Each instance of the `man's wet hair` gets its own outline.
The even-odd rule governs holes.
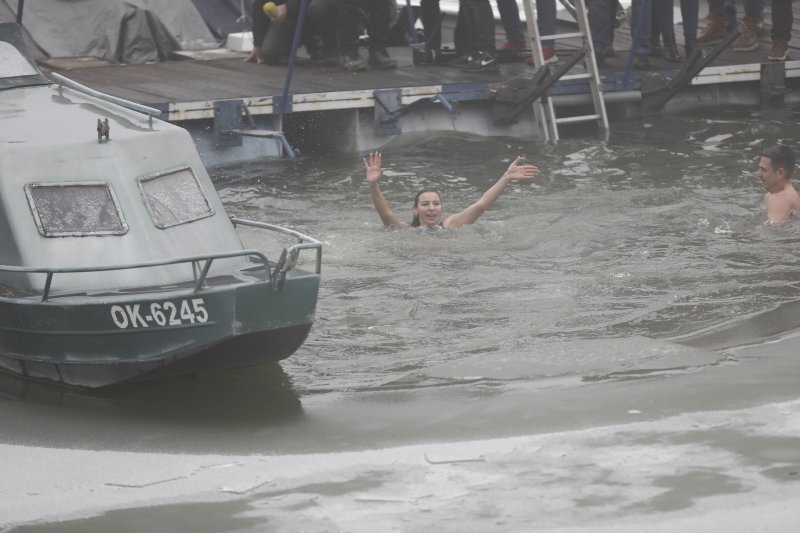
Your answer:
[[[784,168],[786,171],[787,177],[791,177],[796,163],[795,157],[793,151],[788,146],[779,144],[765,149],[761,152],[761,156],[770,158],[770,163],[773,168]]]

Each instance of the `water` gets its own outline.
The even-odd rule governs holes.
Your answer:
[[[800,225],[766,226],[762,214],[763,192],[754,168],[760,146],[800,139],[797,114],[777,117],[737,113],[675,118],[659,116],[650,122],[615,125],[609,143],[590,138],[565,139],[554,146],[531,146],[519,140],[484,138],[448,133],[404,137],[382,149],[385,173],[381,186],[394,212],[409,221],[414,193],[431,185],[441,192],[446,216],[471,204],[494,182],[518,153],[537,164],[542,174],[532,183],[513,184],[475,225],[444,232],[383,229],[372,205],[359,158],[351,154],[303,154],[298,163],[263,161],[211,172],[229,213],[291,227],[324,241],[323,277],[316,322],[304,347],[280,365],[160,382],[92,394],[57,390],[4,377],[0,381],[2,443],[58,448],[165,453],[274,454],[355,450],[416,443],[520,435],[613,423],[638,412],[655,419],[684,411],[742,406],[796,397],[796,371],[789,354],[770,353],[768,341],[795,333],[800,325],[800,270],[796,265]],[[266,245],[257,234],[245,234],[248,246]],[[736,347],[763,346],[747,353]]]
[[[395,213],[410,221],[412,196],[421,188],[432,185],[442,193],[445,216],[469,205],[499,176],[515,154],[523,154],[540,166],[541,174],[533,184],[512,184],[492,209],[473,226],[443,233],[382,229],[363,180],[363,166],[352,157],[304,158],[299,165],[253,165],[219,172],[216,178],[228,209],[245,216],[292,225],[325,242],[323,284],[316,326],[302,351],[282,365],[301,395],[347,390],[367,390],[400,380],[413,388],[413,375],[436,365],[467,359],[515,358],[525,363],[525,377],[579,376],[641,365],[640,354],[630,353],[621,360],[604,350],[565,354],[576,340],[642,337],[661,339],[681,338],[704,329],[722,327],[797,299],[799,274],[794,263],[800,228],[763,226],[763,191],[754,172],[759,146],[798,138],[795,117],[767,122],[758,114],[669,119],[618,126],[608,144],[589,139],[564,140],[556,146],[532,148],[518,141],[447,134],[404,139],[385,148],[383,191]]]

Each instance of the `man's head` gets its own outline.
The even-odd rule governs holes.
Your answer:
[[[784,145],[776,145],[763,150],[759,159],[757,174],[765,188],[769,191],[778,190],[791,178],[796,163],[794,155],[791,149]]]

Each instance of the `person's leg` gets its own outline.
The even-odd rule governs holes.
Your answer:
[[[285,63],[288,59],[291,50],[291,46],[296,22],[296,17],[289,15],[283,23],[279,24],[273,22],[269,26],[261,46],[261,56],[263,61],[270,64]]]
[[[523,25],[519,16],[518,6],[516,0],[497,0],[497,6],[506,37],[506,43],[503,48],[512,49],[518,49],[525,48],[526,42]]]
[[[429,49],[437,50],[441,48],[441,13],[439,0],[420,0],[420,15],[427,44]]]
[[[650,50],[650,38],[652,14],[652,0],[633,0],[632,4],[633,10],[632,10],[631,33],[634,40],[632,51],[635,55],[634,68],[639,69],[645,69],[650,68],[648,57]]]
[[[475,41],[477,50],[493,55],[495,47],[495,25],[493,12],[489,0],[465,0],[467,4],[470,4],[470,9],[473,17],[473,21],[475,32]]]
[[[745,15],[742,21],[743,29],[741,35],[733,45],[733,51],[750,51],[755,50],[758,46],[758,37],[762,29],[763,11],[764,5],[763,0],[745,0]]]
[[[343,56],[344,65],[345,69],[352,71],[361,71],[366,70],[367,66],[365,62],[359,58],[359,22],[361,19],[361,0],[338,0],[336,21],[337,27],[337,34],[339,49]]]
[[[557,33],[557,10],[555,0],[536,0],[537,20],[537,25],[540,35],[553,35]],[[542,48],[547,49],[553,49],[555,44],[553,40],[542,41]]]
[[[460,9],[467,9],[469,13],[470,23],[474,31],[472,35],[473,42],[469,47],[475,51],[469,64],[464,65],[463,70],[478,71],[496,71],[498,68],[495,56],[495,26],[493,14],[489,0],[461,0]]]
[[[313,61],[320,66],[332,66],[338,63],[338,51],[336,18],[337,0],[311,0],[309,4],[304,27],[304,34],[308,35],[307,40],[313,43],[313,47],[308,49]]]
[[[650,56],[662,56],[661,37],[662,35],[657,13],[659,10],[658,5],[652,6],[651,27],[651,39]],[[655,2],[659,0],[651,0]]]
[[[771,8],[772,24],[772,31],[771,33],[773,44],[772,48],[768,56],[769,59],[775,61],[785,61],[788,57],[788,43],[791,37],[791,33],[793,24],[793,12],[791,0],[772,0]]]
[[[697,35],[699,11],[699,0],[681,0],[680,4],[685,47],[687,57],[697,47]]]
[[[697,38],[697,44],[701,46],[708,46],[717,44],[728,35],[728,31],[724,18],[725,0],[708,0],[709,12],[706,20],[704,29]]]
[[[653,17],[659,32],[663,38],[663,48],[661,52],[662,56],[669,61],[676,62],[680,62],[681,58],[677,48],[674,27],[674,21],[673,4],[671,0],[653,0]]]
[[[592,37],[592,43],[596,58],[597,64],[601,66],[605,64],[605,55],[608,45],[610,32],[612,27],[611,22],[611,9],[609,0],[588,0],[588,16],[590,29]]]
[[[536,0],[537,26],[540,37],[548,35],[553,35],[557,33],[557,14],[555,0]],[[541,44],[543,55],[544,62],[555,62],[559,60],[555,54],[555,43],[553,39],[542,40]],[[529,64],[535,65],[534,56],[530,55],[527,59]]]
[[[396,61],[389,56],[386,48],[387,40],[393,15],[396,8],[396,4],[395,0],[370,0],[368,12],[368,28],[370,53],[369,56],[369,63],[373,66],[380,68],[395,68],[397,65]]]

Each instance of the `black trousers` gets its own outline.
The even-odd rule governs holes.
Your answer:
[[[793,17],[792,4],[791,0],[772,0],[772,29],[771,34],[773,41],[776,39],[781,39],[788,42],[790,40],[793,22]]]
[[[337,32],[340,50],[342,54],[354,57],[358,50],[358,40],[361,21],[365,19],[367,32],[369,36],[369,47],[370,51],[385,49],[390,29],[390,25],[396,9],[396,0],[338,0]]]
[[[479,51],[486,52],[493,55],[495,48],[495,26],[494,17],[489,0],[460,0],[456,29],[454,39],[456,49],[461,55],[473,53]]]

